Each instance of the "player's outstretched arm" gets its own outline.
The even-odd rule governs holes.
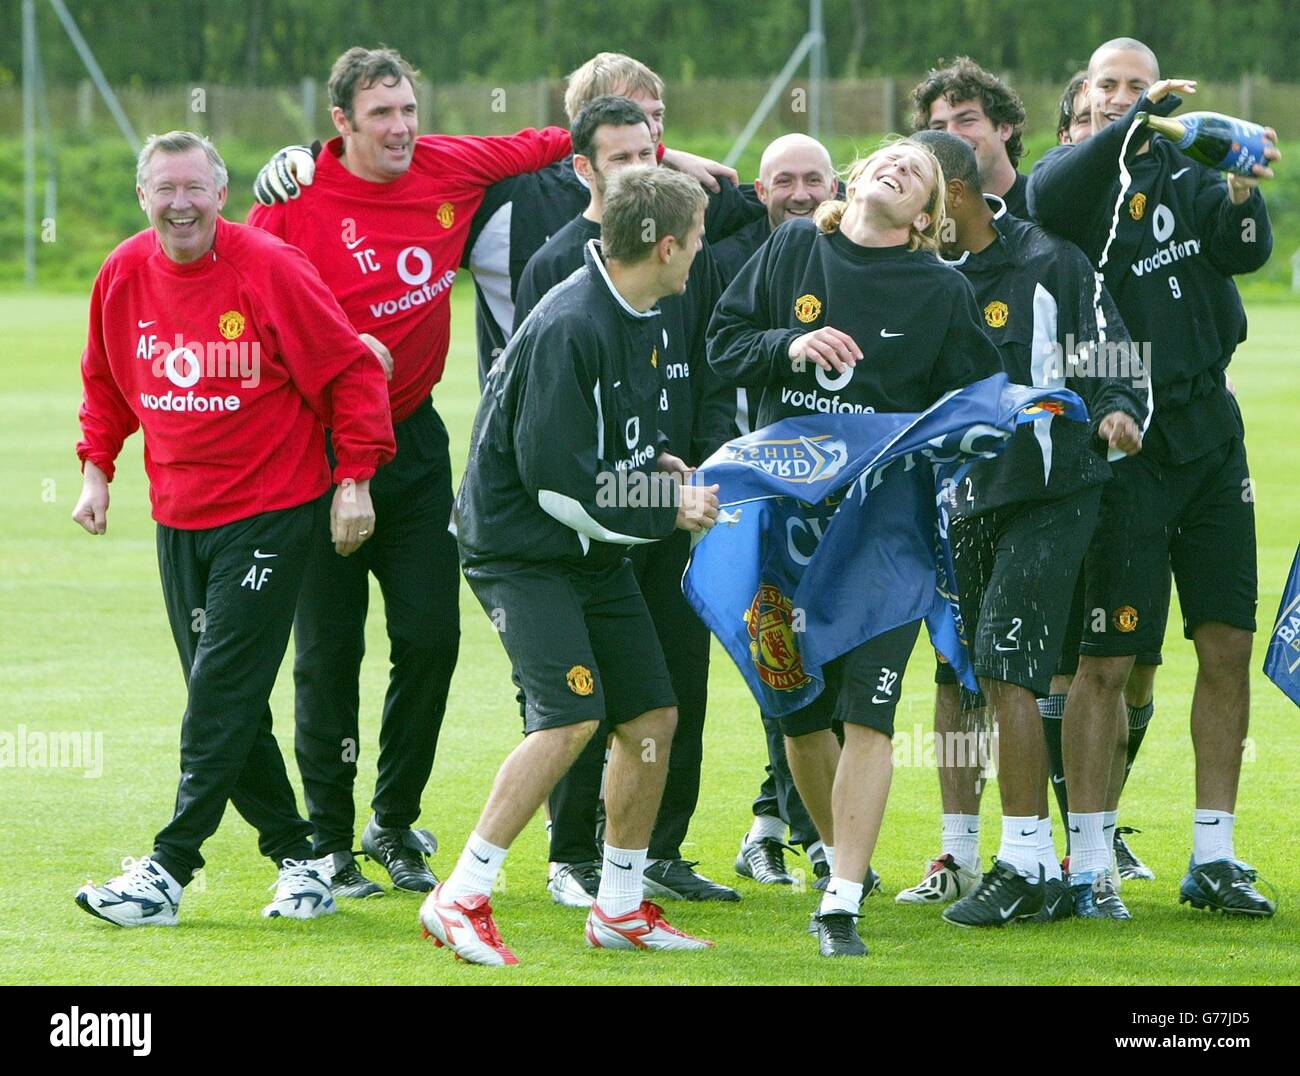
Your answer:
[[[1181,105],[1183,99],[1171,91],[1174,86],[1195,84],[1182,80],[1167,80],[1168,87],[1157,83],[1139,98],[1124,116],[1078,145],[1058,146],[1048,151],[1031,172],[1027,190],[1027,202],[1032,217],[1054,232],[1081,243],[1087,239],[1085,232],[1096,208],[1105,205],[1112,184],[1119,173],[1119,155],[1126,134],[1139,111],[1161,116],[1168,115]],[[1143,138],[1135,135],[1128,151],[1131,158],[1141,146]],[[1150,92],[1159,92],[1159,100],[1152,101]]]
[[[734,186],[739,186],[739,176],[735,169],[719,162],[684,151],[664,147],[661,164],[695,178],[708,191],[717,193],[721,190],[720,181],[725,180]]]
[[[1250,177],[1228,174],[1226,179],[1207,170],[1201,170],[1201,186],[1196,195],[1195,215],[1204,250],[1213,265],[1226,276],[1255,272],[1266,264],[1273,250],[1273,236],[1270,219],[1260,184],[1272,176],[1272,170],[1257,166],[1257,176]],[[1269,161],[1279,160],[1280,154],[1275,146],[1266,145],[1266,156]],[[1271,138],[1273,134],[1272,128],[1265,128]]]
[[[494,136],[454,136],[438,135],[420,136],[421,143],[435,154],[432,166],[446,175],[484,187],[519,174],[539,170],[564,158],[573,150],[568,129],[550,126],[541,129],[527,128],[512,135]]]

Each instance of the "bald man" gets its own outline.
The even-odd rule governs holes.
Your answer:
[[[804,134],[793,133],[779,137],[767,146],[761,158],[759,173],[754,185],[758,197],[767,210],[766,215],[710,247],[727,284],[774,230],[784,221],[797,217],[811,218],[818,205],[835,194],[836,180],[830,154],[820,142]]]

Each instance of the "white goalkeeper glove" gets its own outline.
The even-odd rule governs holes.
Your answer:
[[[312,184],[315,168],[315,154],[319,152],[320,142],[310,147],[295,145],[282,148],[260,169],[253,186],[253,193],[257,202],[268,206],[297,198],[304,187]]]

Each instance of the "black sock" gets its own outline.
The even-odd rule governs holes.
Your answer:
[[[1131,770],[1147,730],[1149,722],[1153,714],[1154,700],[1141,707],[1127,706],[1129,729],[1125,775],[1126,779]]]
[[[1067,839],[1067,855],[1068,851],[1068,800],[1063,763],[1062,742],[1062,719],[1066,696],[1062,694],[1054,694],[1038,700],[1038,707],[1041,715],[1049,758],[1051,786],[1057,800]]]

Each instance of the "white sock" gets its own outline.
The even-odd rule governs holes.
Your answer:
[[[606,916],[615,918],[634,912],[643,901],[643,877],[646,864],[648,849],[630,850],[616,848],[606,843],[601,878],[596,901]]]
[[[1103,811],[1103,836],[1107,849],[1113,853],[1115,832],[1116,834],[1117,817],[1118,811]]]
[[[835,863],[833,846],[823,844],[822,847],[824,858],[832,875],[834,874]]]
[[[1003,816],[1001,842],[997,858],[1010,865],[1023,876],[1037,883],[1039,875],[1039,820],[1036,814],[1029,816]]]
[[[827,914],[833,912],[846,912],[856,915],[859,911],[864,888],[862,882],[854,883],[838,877],[832,876],[819,906],[819,914]]]
[[[959,865],[970,870],[978,870],[979,862],[979,839],[980,815],[952,814],[942,814],[942,853],[951,854]]]
[[[784,841],[787,829],[786,825],[779,817],[767,815],[756,815],[746,838],[746,844],[755,841],[774,839],[780,841]]]
[[[443,899],[452,901],[475,895],[490,895],[508,850],[491,844],[474,832],[470,836],[452,873],[444,883],[442,893]]]
[[[1050,817],[1045,817],[1038,820],[1038,862],[1043,867],[1045,880],[1060,880],[1062,876],[1060,864],[1057,858],[1052,832],[1052,823]]]
[[[1070,811],[1067,816],[1071,835],[1070,843],[1071,853],[1070,869],[1073,876],[1105,871],[1110,865],[1111,850],[1104,830],[1104,812],[1081,813]]]
[[[1195,809],[1193,835],[1194,839],[1193,860],[1197,865],[1225,858],[1236,860],[1233,841],[1233,830],[1235,815],[1222,811]]]

